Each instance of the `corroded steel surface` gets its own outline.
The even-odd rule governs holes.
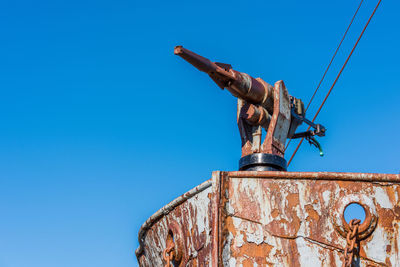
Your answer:
[[[283,173],[279,175],[271,175],[244,174],[237,172],[231,175],[227,174],[223,179],[221,192],[225,192],[224,197],[225,216],[221,239],[224,240],[222,256],[222,260],[225,266],[253,266],[254,261],[260,266],[341,266],[343,259],[343,250],[346,246],[347,223],[343,219],[344,208],[351,203],[360,203],[365,209],[368,217],[361,226],[360,255],[360,266],[400,266],[400,238],[399,234],[400,218],[400,196],[399,175],[392,175],[317,173]],[[391,180],[392,182],[382,182],[378,180]],[[370,179],[370,182],[361,181]],[[275,179],[266,178],[271,176]]]
[[[160,210],[146,221],[139,231],[139,247],[136,251],[136,255],[140,266],[147,266],[151,267],[158,266],[164,266],[163,256],[163,252],[167,244],[167,240],[171,234],[173,239],[176,243],[176,254],[180,255],[179,263],[174,266],[196,266],[200,263],[206,264],[210,261],[211,241],[210,229],[211,225],[210,219],[211,215],[211,204],[210,200],[211,194],[211,181],[207,181],[193,189],[170,203]]]
[[[190,191],[187,195],[168,205],[164,212],[159,212],[145,223],[145,227],[141,231],[141,248],[136,252],[140,266],[164,266],[162,254],[166,246],[169,232],[177,236],[174,241],[182,259],[176,266],[342,266],[344,259],[344,250],[346,246],[346,238],[349,228],[343,217],[344,210],[349,203],[360,203],[366,211],[366,218],[359,228],[358,242],[360,246],[359,266],[400,266],[400,175],[388,174],[379,174],[311,172],[300,173],[286,172],[214,172],[212,180],[206,182],[201,188]]]

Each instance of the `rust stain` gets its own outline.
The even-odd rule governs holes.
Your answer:
[[[274,219],[275,218],[279,216],[279,210],[277,209],[273,209],[272,213],[271,211],[271,215]]]
[[[232,255],[233,256],[238,256],[246,258],[248,258],[241,263],[245,266],[246,266],[246,264],[252,264],[247,266],[254,266],[254,262],[261,266],[269,265],[268,264],[268,263],[265,256],[263,255],[269,255],[273,247],[271,245],[263,243],[258,245],[253,243],[245,243],[244,245],[239,248],[239,250],[234,251]]]
[[[308,215],[306,218],[307,221],[314,222],[318,222],[320,218],[319,214],[317,213],[313,207],[314,206],[307,204],[309,205],[305,205],[305,209]]]

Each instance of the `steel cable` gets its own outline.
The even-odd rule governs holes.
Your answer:
[[[327,99],[331,93],[335,85],[344,69],[353,53],[359,42],[370,22],[381,2],[381,0],[379,0],[379,1],[376,6],[369,18],[361,33],[353,47],[351,51],[343,65],[336,78],[328,92],[320,106],[313,119],[312,120],[313,123],[319,114]],[[296,154],[299,148],[304,140],[304,138],[302,138],[292,155],[289,161],[288,162],[288,167]],[[307,130],[308,131],[311,127],[310,125]]]
[[[356,11],[355,12],[345,32],[342,37],[342,38],[333,55],[323,74],[323,75],[316,88],[311,98],[310,99],[308,104],[305,110],[305,114],[306,113],[309,107],[321,85],[328,71],[342,44],[354,20],[363,2],[363,0],[361,0]],[[288,143],[285,148],[285,152],[292,140],[291,138],[288,142]]]

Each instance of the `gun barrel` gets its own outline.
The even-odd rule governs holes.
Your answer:
[[[174,54],[179,56],[181,57],[188,62],[201,71],[208,73],[215,71],[213,72],[215,72],[218,67],[215,63],[211,62],[210,60],[199,55],[189,50],[184,48],[181,46],[176,46],[174,49]]]
[[[199,70],[206,73],[210,75],[211,77],[222,89],[227,86],[227,82],[232,79],[235,79],[234,75],[217,64],[213,62],[208,59],[180,46],[176,46],[174,50],[174,54],[179,56],[191,64]],[[226,63],[222,65],[228,66]]]
[[[257,104],[267,101],[267,98],[271,98],[272,94],[272,86],[264,82],[258,80],[245,73],[240,72],[233,70],[229,64],[218,63],[214,62],[180,46],[176,46],[173,53],[181,57],[199,70],[207,73],[219,87],[224,88],[230,91],[232,95],[243,99],[252,103]]]

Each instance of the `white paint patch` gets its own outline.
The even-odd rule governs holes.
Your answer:
[[[325,206],[328,206],[330,201],[331,192],[329,191],[324,191],[322,194],[322,195],[324,202]]]
[[[236,267],[236,259],[232,257],[232,258],[229,259],[229,266],[232,267]]]
[[[246,240],[250,243],[254,243],[258,245],[262,243],[263,241],[263,235],[261,235],[250,233],[246,233]]]
[[[234,266],[236,265],[236,260],[232,257],[230,255],[230,249],[231,243],[233,239],[233,237],[232,233],[229,232],[227,236],[226,237],[226,241],[223,248],[222,255],[222,259],[224,266]],[[235,262],[234,263],[235,265],[230,265],[232,261],[231,262],[232,258]]]
[[[238,233],[240,234],[237,234],[237,236],[235,240],[235,247],[239,247],[238,248],[242,247],[242,246],[244,243],[244,239],[243,239],[244,237],[242,233]]]
[[[381,227],[377,227],[374,232],[373,234],[373,238],[369,242],[365,242],[365,248],[366,246],[365,252],[366,250],[367,257],[373,259],[374,261],[385,262],[386,256],[386,246],[390,243],[386,233]]]
[[[207,229],[209,228],[209,222],[208,209],[210,202],[208,195],[211,191],[211,188],[208,189],[203,191],[188,200],[188,204],[195,208],[196,212],[196,224],[198,231],[199,234],[203,232]],[[189,222],[191,221],[190,219]]]
[[[232,217],[232,221],[235,227],[236,228],[238,229],[242,221],[242,219],[236,217]]]
[[[387,194],[383,188],[379,187],[375,187],[374,189],[375,193],[375,198],[378,204],[383,208],[389,209],[393,209],[393,206],[389,199],[388,195]]]
[[[226,210],[229,216],[230,215],[234,215],[235,211],[233,207],[230,203],[231,202],[227,202],[226,205]]]
[[[262,229],[261,225],[253,225],[254,228],[253,229],[249,228],[247,229],[246,236],[246,241],[250,243],[254,243],[258,245],[262,243],[263,243],[264,237],[263,229]]]
[[[313,246],[302,238],[297,238],[296,241],[297,247],[299,254],[299,261],[301,266],[322,266],[322,261],[316,256],[320,254],[318,250],[313,249]]]

